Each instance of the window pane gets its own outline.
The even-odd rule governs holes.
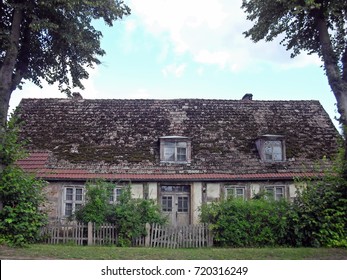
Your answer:
[[[187,143],[185,142],[178,142],[177,141],[176,146],[182,148],[186,148],[187,147]]]
[[[164,145],[164,160],[169,161],[174,161],[175,159],[175,143],[171,142],[165,142]]]
[[[72,201],[73,199],[73,188],[66,188],[66,200],[68,200]]]
[[[72,207],[72,203],[66,203],[65,206],[65,215],[67,216],[71,216],[72,214],[72,209],[73,209]]]
[[[76,203],[75,206],[75,211],[76,211],[82,208],[82,204],[78,203]]]
[[[162,211],[167,212],[172,212],[172,197],[170,196],[163,196],[162,199]]]
[[[116,201],[119,201],[120,199],[120,197],[122,193],[122,189],[118,188],[116,190],[115,188],[116,196]]]
[[[189,186],[185,185],[179,185],[177,186],[161,186],[161,191],[164,192],[189,192]]]
[[[186,148],[177,148],[177,161],[186,161]]]
[[[284,188],[282,187],[276,187],[275,198],[277,200],[279,200],[283,198],[284,196]]]
[[[234,188],[227,188],[226,191],[228,199],[229,198],[235,197],[234,196]]]
[[[226,187],[226,192],[227,198],[233,197],[236,198],[244,198],[244,188],[242,187],[228,187],[227,189]]]
[[[244,189],[242,188],[237,188],[236,191],[236,197],[243,198],[244,196]]]
[[[281,161],[283,160],[282,145],[281,141],[265,141],[264,144],[264,152],[265,158],[266,160]]]
[[[281,161],[282,159],[282,150],[281,146],[274,146],[273,149],[273,159],[276,161]]]
[[[274,188],[272,187],[266,187],[265,190],[266,193],[265,198],[270,198],[274,199]]]
[[[83,197],[82,194],[82,192],[83,194],[82,189],[78,188],[74,191],[76,191],[76,195],[75,198],[76,196],[76,201],[82,201]]]
[[[178,197],[178,206],[177,211],[180,212],[188,212],[188,197]]]
[[[173,187],[171,186],[162,186],[161,189],[162,192],[172,192],[173,191]]]

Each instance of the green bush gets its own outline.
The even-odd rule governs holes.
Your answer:
[[[290,230],[295,233],[295,246],[332,247],[347,247],[347,199],[342,195],[347,186],[346,181],[337,173],[328,173],[320,180],[307,180],[298,183],[305,186],[297,190],[297,196],[293,204],[292,212],[291,210],[288,215],[290,223]]]
[[[253,247],[266,246],[285,245],[287,237],[287,219],[286,215],[289,205],[286,201],[275,201],[262,198],[245,201],[240,199],[234,199],[232,198],[227,200],[213,203],[208,205],[204,205],[201,210],[201,218],[202,222],[210,223],[211,227],[213,231],[215,244],[221,246],[244,247]]]
[[[153,200],[135,199],[131,197],[131,187],[128,186],[123,189],[118,202],[115,204],[110,204],[109,199],[112,190],[116,185],[102,181],[95,182],[88,185],[86,194],[87,202],[81,209],[76,212],[76,219],[83,222],[94,222],[100,225],[105,222],[107,222],[115,224],[118,232],[118,246],[130,246],[133,238],[146,234],[145,227],[145,223],[153,223],[164,224],[167,220],[163,217],[158,205]]]
[[[109,216],[113,206],[109,203],[109,198],[113,190],[114,186],[113,184],[101,180],[94,182],[88,182],[86,186],[86,204],[82,208],[75,212],[75,216],[77,220],[85,223],[92,222],[97,223],[95,224],[100,225],[103,223],[107,222],[107,217]]]
[[[201,220],[210,224],[213,231],[216,245],[239,247],[262,246],[294,246],[317,247],[347,247],[347,201],[346,197],[347,183],[343,176],[343,161],[337,161],[336,165],[321,178],[308,178],[296,180],[297,190],[296,197],[293,202],[268,200],[262,193],[257,194],[252,200],[246,201],[234,199],[213,203],[202,207]]]
[[[2,171],[0,175],[0,200],[2,207],[0,210],[0,240],[12,246],[22,246],[28,243],[32,243],[38,241],[40,237],[40,230],[47,220],[47,215],[40,209],[44,201],[43,189],[45,182],[36,179],[34,176],[27,174],[17,166],[15,165],[15,161],[27,155],[18,139],[18,126],[16,126],[16,121],[13,117],[8,123],[4,137],[0,146],[0,154],[4,169]]]
[[[8,244],[14,246],[22,246],[28,243],[34,243],[40,239],[40,228],[45,225],[47,221],[47,215],[40,208],[40,207],[44,201],[44,197],[42,193],[42,189],[45,183],[36,179],[32,176],[26,174],[20,169],[16,167],[10,166],[3,171],[0,181],[0,197],[3,203],[3,207],[0,213],[0,234],[3,240]]]

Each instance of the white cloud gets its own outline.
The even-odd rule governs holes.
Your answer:
[[[246,20],[246,16],[241,7],[242,1],[218,0],[207,0],[203,1],[199,0],[131,0],[129,4],[133,11],[133,15],[142,23],[146,31],[150,33],[161,41],[172,44],[171,48],[177,55],[184,54],[189,54],[197,62],[203,64],[211,64],[234,71],[239,71],[251,67],[255,64],[260,63],[272,64],[280,68],[291,67],[302,67],[312,63],[317,65],[317,59],[307,58],[305,54],[294,59],[290,59],[290,53],[285,50],[285,47],[279,45],[278,40],[270,43],[260,42],[256,44],[245,38],[242,33],[253,25],[252,23]]]
[[[137,26],[137,22],[135,20],[131,19],[129,21],[128,19],[125,23],[125,29],[127,33],[130,33],[136,30]]]
[[[166,67],[162,69],[162,74],[163,72],[164,77],[169,77],[167,76],[172,75],[176,77],[176,78],[180,78],[183,74],[186,68],[186,64],[179,64],[174,63],[174,64],[167,65]]]

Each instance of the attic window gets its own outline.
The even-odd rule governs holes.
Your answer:
[[[262,135],[256,142],[257,148],[262,161],[269,162],[280,162],[285,161],[285,145],[284,136],[278,135]]]
[[[165,137],[161,137],[160,140],[160,158],[162,162],[168,162],[185,163],[190,162],[190,142],[187,137],[177,136],[167,136]]]

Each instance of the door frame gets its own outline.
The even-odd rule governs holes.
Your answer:
[[[188,183],[179,183],[166,182],[162,183],[158,183],[158,189],[157,187],[158,193],[158,201],[157,199],[158,204],[162,210],[162,196],[169,195],[188,195],[188,204],[189,202],[188,211],[188,223],[189,225],[192,224],[192,212],[193,214],[192,207],[192,184]],[[163,192],[162,189],[163,186],[186,186],[188,187],[188,191],[186,192],[171,192],[173,193],[167,192]]]

